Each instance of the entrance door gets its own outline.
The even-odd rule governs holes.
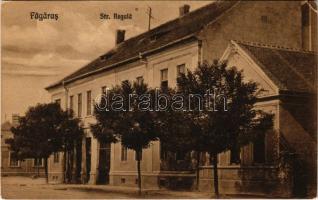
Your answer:
[[[87,181],[90,180],[91,163],[91,138],[86,138],[86,177],[87,177],[86,179]]]
[[[110,161],[110,143],[100,142],[99,157],[99,164],[98,171],[99,169],[98,176],[98,184],[108,184],[109,182]]]

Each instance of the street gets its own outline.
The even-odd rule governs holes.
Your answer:
[[[212,196],[206,193],[192,192],[177,191],[159,190],[147,190],[143,191],[143,195],[141,197],[137,195],[137,190],[134,188],[130,188],[116,187],[104,185],[76,185],[72,184],[68,185],[64,184],[46,184],[45,179],[41,178],[33,179],[26,177],[1,177],[1,197],[4,199],[112,199],[135,198],[157,199],[168,198],[179,199],[200,198],[209,198]]]

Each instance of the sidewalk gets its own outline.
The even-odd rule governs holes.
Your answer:
[[[165,189],[142,189],[142,197],[138,196],[138,188],[136,187],[111,186],[109,185],[91,185],[71,184],[60,184],[56,185],[57,189],[63,190],[64,189],[73,190],[77,190],[91,192],[96,192],[109,193],[107,192],[114,193],[125,194],[130,196],[133,198],[171,198],[169,199],[177,198],[175,199],[181,198],[192,199],[201,198],[210,198],[213,196],[209,193],[200,192],[192,191],[173,191]]]
[[[59,199],[131,199],[136,199],[140,198],[149,199],[209,199],[214,197],[212,193],[207,192],[189,191],[175,191],[164,189],[142,189],[142,196],[138,196],[138,187],[128,187],[105,185],[94,185],[72,184],[46,184],[44,178],[33,179],[29,177],[2,177],[2,188],[1,186],[2,197],[9,199]],[[268,198],[274,198],[271,196],[248,194],[221,194],[221,198],[231,199],[232,198],[249,198],[253,199]]]

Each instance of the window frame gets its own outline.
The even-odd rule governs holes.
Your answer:
[[[44,161],[41,157],[39,160],[42,160],[41,161],[41,165],[37,165],[35,164],[36,160],[38,160],[39,159],[34,159],[33,160],[33,167],[44,167]]]
[[[168,88],[169,86],[169,80],[168,82],[169,77],[169,73],[168,68],[163,68],[165,69],[161,69],[160,72],[160,87],[163,87]],[[164,72],[166,72],[166,77],[164,77]],[[164,79],[165,78],[167,79]]]
[[[14,152],[10,151],[9,152],[9,162],[8,163],[10,168],[16,168],[21,167],[20,163],[21,164],[20,160],[14,159],[17,163],[17,165],[12,165],[12,162],[10,161],[14,160],[11,158],[14,156],[10,155]]]
[[[128,148],[126,147],[122,144],[121,145],[121,155],[120,153],[121,157],[121,162],[127,162],[128,160]]]
[[[141,85],[144,81],[144,80],[143,76],[138,76],[137,78],[136,76],[136,81],[138,85]]]
[[[142,160],[143,156],[142,153],[143,155],[143,150],[141,150],[140,159],[141,162]],[[135,161],[137,161],[137,152],[135,150]]]
[[[72,111],[74,111],[74,95],[71,95],[69,98],[70,104],[69,105],[69,109]]]
[[[76,100],[78,100],[77,105],[77,115],[80,119],[82,116],[82,108],[83,110],[82,106],[83,108],[82,101],[82,93],[78,93],[77,96],[78,99]]]
[[[86,114],[87,116],[91,116],[92,114],[92,91],[90,90],[89,89],[86,93]]]
[[[183,63],[176,66],[177,79],[178,78],[182,75],[181,74],[179,69],[182,67],[184,68],[184,73],[182,74],[186,74],[186,65],[187,64]]]
[[[59,153],[60,152],[54,152],[53,155],[53,163],[59,163],[60,158]]]

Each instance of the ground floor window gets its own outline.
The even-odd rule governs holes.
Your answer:
[[[240,146],[239,148],[236,144],[234,147],[233,146],[230,152],[230,164],[240,164],[241,161],[240,156]]]
[[[142,149],[139,154],[140,156],[140,160],[142,160]],[[138,160],[137,156],[137,152],[135,152],[135,160],[137,161]]]
[[[177,151],[176,154],[176,160],[185,160],[186,158],[186,156],[187,152],[183,151]]]
[[[35,167],[42,167],[43,166],[43,162],[41,158],[38,158],[34,159],[34,164],[33,162],[34,166]]]
[[[121,161],[127,161],[127,153],[128,149],[123,145],[121,147]]]
[[[9,161],[10,159],[9,163],[10,167],[19,167],[20,163],[18,159],[16,157],[13,152],[8,153],[10,154],[9,157]]]
[[[254,141],[253,146],[253,159],[254,163],[265,163],[265,136],[263,133],[262,135],[258,135],[256,140]]]
[[[54,155],[54,160],[53,158],[54,163],[58,163],[59,161],[59,152],[54,152],[53,157]]]

